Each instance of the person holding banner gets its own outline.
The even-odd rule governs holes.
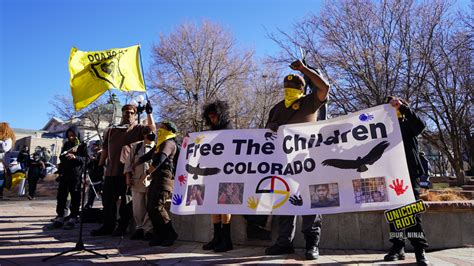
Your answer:
[[[132,166],[132,170],[152,158],[151,166],[146,170],[144,175],[140,178],[140,182],[146,182],[150,180],[148,191],[147,212],[153,226],[154,231],[153,238],[149,243],[150,246],[169,246],[173,245],[178,236],[172,225],[171,218],[166,208],[166,202],[172,197],[174,178],[174,158],[177,154],[178,148],[176,141],[177,126],[172,122],[166,121],[159,125],[156,144],[149,152],[142,156]]]
[[[270,111],[266,127],[276,132],[281,125],[309,122],[315,122],[317,117],[317,111],[327,100],[329,89],[329,83],[317,73],[303,64],[299,59],[290,65],[291,69],[299,71],[303,74],[308,77],[310,81],[317,89],[308,95],[304,95],[305,80],[300,75],[294,74],[287,75],[284,79],[285,99],[276,104]],[[264,251],[268,255],[277,255],[294,253],[293,240],[295,232],[296,216],[279,216],[279,229],[278,238],[275,244]],[[311,260],[319,258],[319,244],[321,229],[321,215],[307,215],[303,217],[303,226],[302,231],[306,240],[305,249],[305,258]],[[271,139],[274,133],[270,132],[265,135]]]
[[[212,240],[203,246],[203,250],[213,250],[216,252],[225,252],[233,249],[230,231],[231,221],[231,214],[212,214],[211,218],[214,230]],[[212,130],[219,130],[232,129],[233,127],[229,115],[229,107],[227,102],[217,100],[204,106],[202,114],[203,119],[208,127]]]
[[[419,177],[425,174],[419,155],[419,148],[417,136],[420,135],[426,126],[423,120],[415,113],[410,109],[407,102],[399,98],[392,96],[386,97],[386,103],[390,104],[396,109],[401,132],[404,146],[405,154],[413,192],[416,200],[420,199],[420,192]],[[416,261],[418,265],[428,265],[429,263],[425,254],[425,250],[428,246],[423,229],[420,216],[415,215],[416,225],[405,229],[405,233],[415,250]],[[393,245],[389,252],[384,258],[385,261],[405,260],[405,254],[404,250],[405,244],[405,240],[398,234],[390,234],[397,236],[389,238]],[[393,233],[397,232],[393,223],[390,223],[390,231]]]
[[[128,145],[134,142],[142,140],[145,131],[151,128],[152,132],[156,130],[152,114],[153,109],[148,101],[145,109],[147,116],[147,125],[142,125],[137,123],[137,107],[133,105],[127,104],[122,107],[122,120],[119,126],[113,126],[104,132],[103,150],[100,157],[99,166],[104,166],[107,159],[107,165],[106,165],[102,199],[103,203],[103,225],[98,229],[92,231],[90,235],[97,236],[109,235],[111,234],[119,236],[125,234],[128,221],[124,219],[120,220],[117,228],[116,214],[117,212],[117,202],[121,197],[120,212],[121,217],[126,217],[126,202],[125,198],[126,192],[126,182],[124,174],[123,176],[124,165],[120,160],[121,152],[123,146]]]

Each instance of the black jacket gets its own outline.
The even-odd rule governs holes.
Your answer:
[[[231,122],[229,120],[227,123],[223,123],[222,125],[222,123],[216,126],[211,125],[211,130],[222,130],[233,129],[233,126]]]
[[[25,163],[27,167],[28,166],[29,166],[30,161],[30,159],[31,161],[30,156],[29,152],[28,152],[24,150],[23,150],[18,154],[17,161],[21,163]]]
[[[103,181],[104,173],[104,168],[103,166],[99,166],[99,161],[101,154],[101,152],[99,152],[99,153],[92,157],[90,157],[88,165],[88,172],[92,182],[96,182]]]
[[[399,110],[403,117],[399,118],[399,122],[402,135],[407,163],[410,176],[413,185],[415,185],[414,181],[422,175],[426,174],[423,168],[419,155],[419,147],[417,138],[422,132],[426,126],[423,120],[417,115],[408,107],[402,104],[399,109]]]
[[[79,178],[81,177],[83,170],[85,159],[87,155],[87,149],[84,143],[79,144],[76,148],[76,143],[67,140],[63,146],[61,152],[60,161],[61,159],[60,171],[60,175],[65,176]],[[71,131],[75,133],[80,142],[82,142],[82,137],[77,127],[72,125],[66,132],[66,138],[69,131]],[[76,159],[66,159],[66,151],[75,155]]]

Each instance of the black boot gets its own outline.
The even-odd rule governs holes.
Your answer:
[[[259,226],[248,222],[246,231],[247,235],[247,238],[250,240],[271,240],[271,236],[270,232]]]
[[[295,253],[294,248],[292,245],[288,246],[280,246],[277,244],[275,244],[265,249],[265,254],[268,255],[278,255],[291,254]]]
[[[158,227],[159,228],[154,228],[153,236],[151,240],[149,242],[149,246],[161,246],[161,245],[164,240],[164,236],[165,232],[162,230],[165,225],[163,224]]]
[[[136,231],[134,233],[130,238],[132,240],[140,240],[144,238],[144,230],[142,229],[136,229]]]
[[[317,238],[313,236],[305,236],[305,259],[308,260],[315,260],[319,258],[319,251]]]
[[[173,245],[178,236],[173,227],[171,221],[168,222],[168,223],[164,225],[164,229],[165,237],[161,244],[161,246],[169,246]]]
[[[214,249],[215,252],[225,252],[233,249],[232,240],[231,241],[230,223],[226,224],[223,224],[222,227],[221,236],[221,240],[216,246]]]
[[[91,233],[92,236],[103,236],[110,235],[114,232],[114,228],[112,227],[103,225],[103,226],[98,229],[92,230]]]
[[[405,258],[404,246],[397,245],[393,245],[388,254],[384,256],[384,261],[391,261],[404,260]]]
[[[221,237],[221,223],[214,223],[213,225],[214,229],[213,236],[212,240],[208,243],[203,245],[203,250],[213,250],[220,241]]]
[[[418,265],[422,266],[429,265],[429,262],[427,258],[426,257],[425,250],[422,248],[416,248],[415,251],[416,260],[417,264]]]

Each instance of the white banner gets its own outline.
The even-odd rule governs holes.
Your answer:
[[[193,133],[183,140],[177,167],[171,211],[176,214],[267,214],[284,215],[321,214],[390,209],[415,201],[408,172],[400,129],[394,108],[389,105],[382,105],[334,119],[312,123],[306,123],[281,126],[276,133],[263,129],[232,130],[212,131]]]

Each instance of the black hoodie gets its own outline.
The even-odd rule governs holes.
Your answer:
[[[78,126],[72,126],[66,130],[66,138],[67,140],[63,146],[61,152],[60,158],[61,162],[60,171],[62,176],[67,176],[72,177],[79,178],[81,177],[86,155],[87,157],[87,151],[86,146],[82,143],[76,147],[75,146],[79,143],[72,142],[67,139],[68,132],[71,131],[75,134],[80,142],[82,142],[82,137],[77,127]],[[68,153],[74,154],[76,158],[74,159],[67,159],[66,154]]]
[[[401,104],[399,110],[403,117],[399,118],[399,122],[402,135],[407,163],[408,168],[411,180],[414,187],[417,185],[416,179],[422,175],[426,174],[423,168],[419,155],[419,146],[417,138],[422,132],[426,126],[423,120],[407,106]]]

